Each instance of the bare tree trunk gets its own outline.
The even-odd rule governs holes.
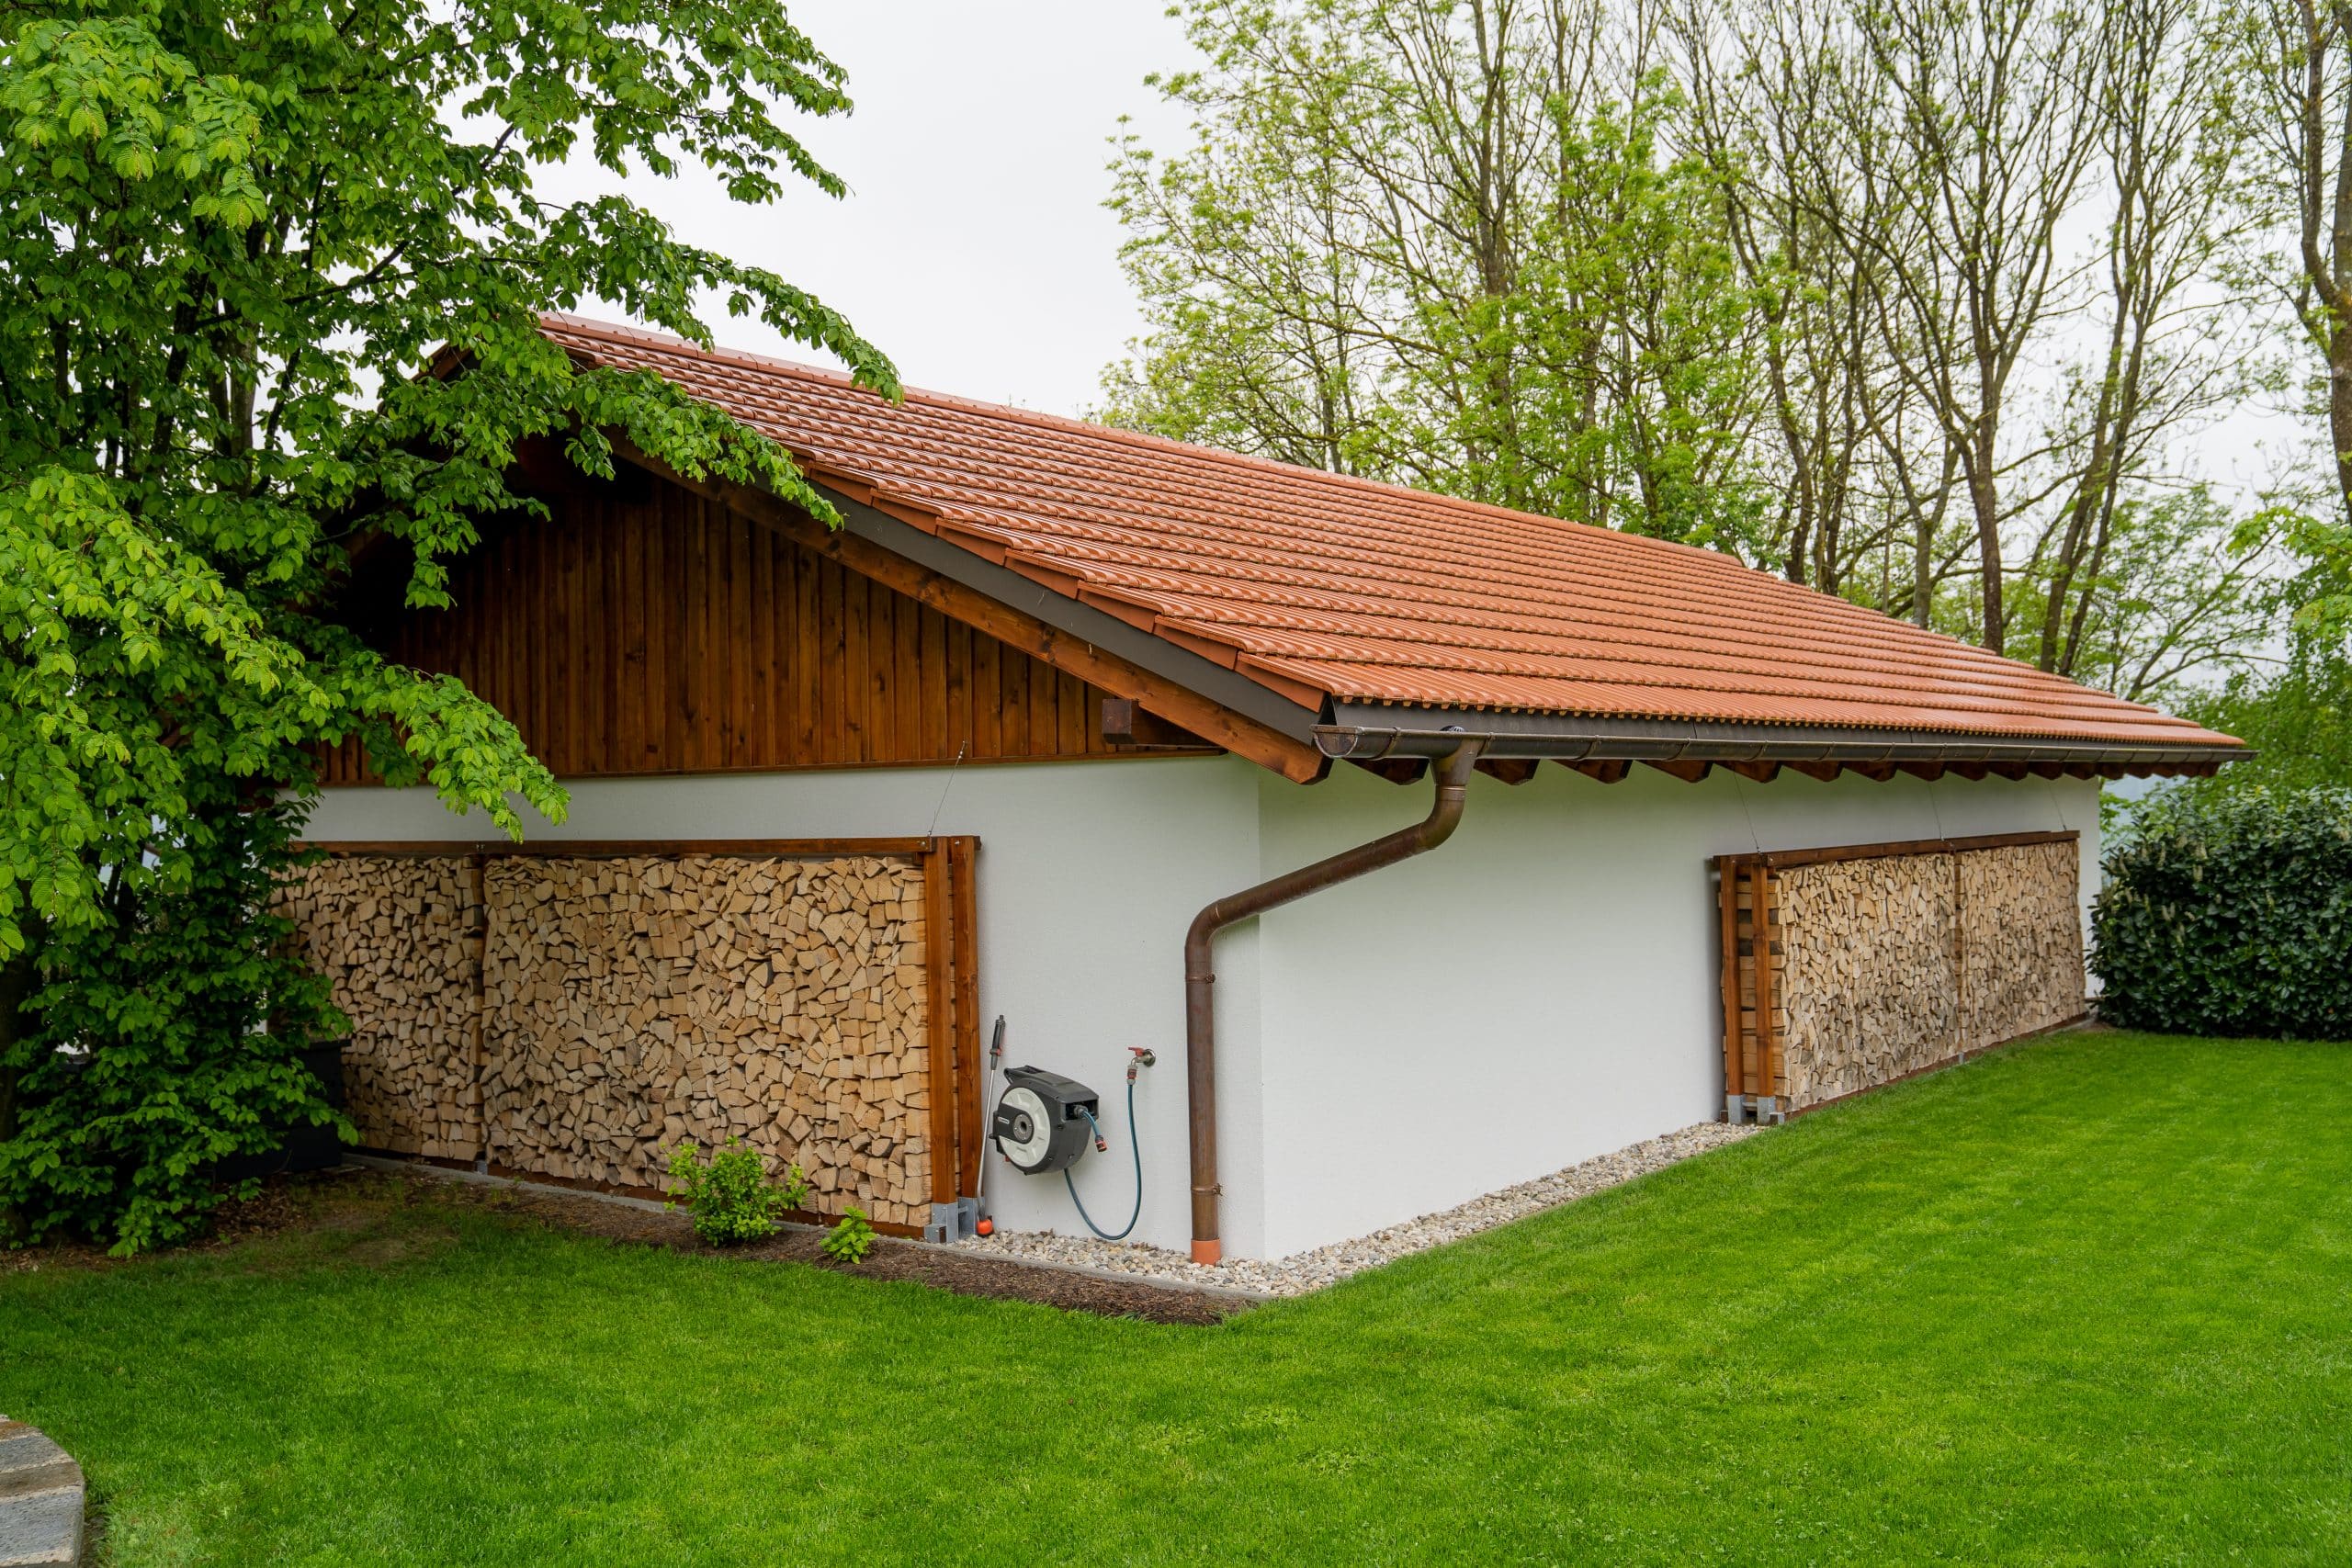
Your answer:
[[[2326,346],[2329,367],[2329,423],[2340,492],[2345,500],[2347,516],[2352,516],[2352,321],[2337,320],[2328,335]]]
[[[1968,466],[1967,485],[1975,521],[1981,581],[1982,646],[1996,653],[2005,650],[2004,577],[1999,502],[1993,466],[1996,459],[1996,430],[1988,419],[1981,423]]]

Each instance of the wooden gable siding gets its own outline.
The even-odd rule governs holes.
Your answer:
[[[1124,755],[1102,733],[1102,691],[676,485],[625,468],[617,483],[571,487],[549,498],[550,514],[487,530],[482,545],[452,568],[453,609],[360,615],[375,644],[401,663],[458,677],[513,720],[536,754],[560,777],[950,762]],[[326,759],[323,783],[364,783],[368,773],[355,741]]]

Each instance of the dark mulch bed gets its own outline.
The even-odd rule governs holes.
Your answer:
[[[820,1251],[824,1232],[813,1226],[786,1225],[767,1241],[724,1248],[712,1247],[695,1237],[683,1212],[656,1212],[580,1194],[536,1189],[499,1188],[421,1177],[391,1178],[426,1184],[441,1201],[471,1201],[619,1242],[663,1247],[676,1251],[752,1261],[802,1262],[868,1279],[909,1280],[967,1295],[1022,1300],[1078,1311],[1177,1324],[1215,1324],[1255,1303],[1251,1298],[1103,1278],[992,1258],[962,1256],[880,1235],[865,1259],[854,1265],[837,1265]]]
[[[1257,1304],[1253,1298],[1088,1275],[995,1258],[966,1256],[879,1235],[863,1262],[839,1265],[821,1253],[822,1229],[787,1224],[767,1241],[718,1249],[699,1241],[683,1212],[658,1212],[583,1193],[467,1182],[413,1171],[348,1168],[267,1180],[256,1199],[221,1205],[200,1248],[219,1249],[301,1226],[353,1223],[370,1206],[386,1201],[468,1206],[605,1238],[616,1244],[650,1246],[747,1262],[800,1262],[868,1279],[902,1280],[976,1297],[1022,1300],[1074,1311],[1182,1325],[1213,1325]],[[119,1266],[96,1247],[62,1243],[0,1253],[0,1269]]]
[[[187,1244],[186,1249],[203,1251],[220,1250],[311,1223],[317,1218],[314,1194],[326,1189],[322,1184],[349,1180],[356,1172],[343,1170],[313,1177],[269,1179],[253,1200],[225,1201],[214,1210],[205,1235]],[[58,1239],[11,1249],[0,1239],[0,1273],[38,1271],[45,1268],[99,1268],[122,1265],[126,1260],[109,1257],[103,1247],[77,1239]]]

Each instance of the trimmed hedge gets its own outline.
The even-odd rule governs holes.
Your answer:
[[[2095,907],[2092,968],[2106,987],[2099,1005],[2102,1019],[2125,1027],[2221,1036],[2352,1040],[2352,791],[2317,791],[2293,795],[2185,790],[2149,802],[2105,861],[2104,885]]]

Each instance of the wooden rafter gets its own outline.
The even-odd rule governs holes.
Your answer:
[[[1351,760],[1364,771],[1395,784],[1408,784],[1419,781],[1427,773],[1429,765],[1427,759],[1413,757],[1393,757],[1369,760]]]

